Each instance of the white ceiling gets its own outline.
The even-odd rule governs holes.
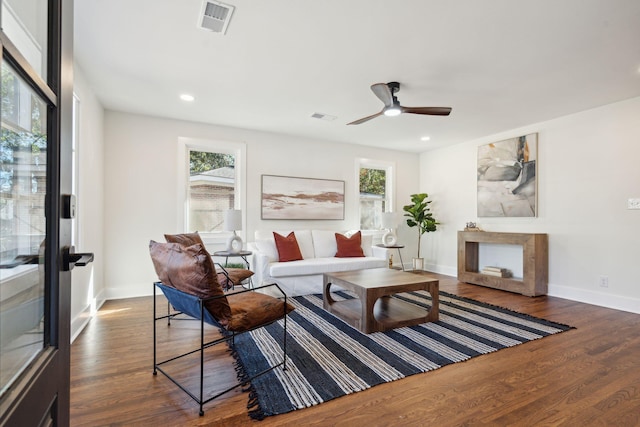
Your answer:
[[[474,139],[640,95],[640,0],[398,0],[225,0],[236,8],[225,36],[196,28],[202,0],[75,0],[75,57],[102,104],[108,109],[295,135],[307,138],[369,145],[417,152]],[[446,106],[454,108],[449,117],[404,114],[396,118],[382,116],[356,127],[345,124],[381,110],[382,104],[370,90],[370,84],[398,80],[402,85],[397,97],[404,106]],[[333,122],[310,118],[316,112],[337,116]],[[194,94],[196,101],[188,104],[178,98],[181,93]],[[419,140],[428,134],[430,141]]]

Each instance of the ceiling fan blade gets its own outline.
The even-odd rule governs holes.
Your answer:
[[[426,115],[433,115],[448,116],[451,112],[453,108],[447,107],[402,107],[402,113],[408,113]]]
[[[393,95],[390,89],[386,83],[378,83],[371,85],[371,89],[378,98],[383,102],[386,107],[393,105]]]
[[[366,122],[383,114],[383,112],[381,111],[373,115],[365,117],[347,124],[348,125],[357,125]]]

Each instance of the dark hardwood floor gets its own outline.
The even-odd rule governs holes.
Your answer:
[[[384,384],[310,408],[255,421],[249,417],[246,407],[249,395],[237,390],[206,405],[204,416],[200,418],[196,404],[162,375],[152,376],[152,297],[108,301],[73,344],[71,350],[71,424],[75,426],[129,425],[182,426],[211,425],[231,426],[242,425],[271,426],[275,425],[322,426],[460,426],[483,425],[508,426],[640,426],[640,315],[595,306],[552,297],[529,297],[457,282],[455,278],[435,275],[440,279],[441,290],[574,326],[573,330],[390,383]],[[220,376],[215,379],[220,386],[235,382],[233,359],[223,348],[213,351]],[[193,339],[194,322],[173,323],[172,330],[182,344]]]

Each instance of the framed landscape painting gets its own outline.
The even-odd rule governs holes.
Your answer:
[[[477,178],[477,217],[537,217],[537,133],[533,133],[481,146],[478,147]]]
[[[308,178],[304,178],[269,175],[262,175],[262,188],[261,219],[312,220],[344,220],[344,203],[345,181]]]

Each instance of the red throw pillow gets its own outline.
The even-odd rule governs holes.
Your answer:
[[[301,254],[297,240],[293,231],[285,237],[275,232],[273,232],[274,237],[279,256],[279,262],[285,262],[298,260],[302,260],[303,258]]]
[[[335,233],[336,240],[337,246],[337,252],[335,257],[365,257],[361,245],[361,232],[359,231],[350,237],[350,238],[338,233]]]

